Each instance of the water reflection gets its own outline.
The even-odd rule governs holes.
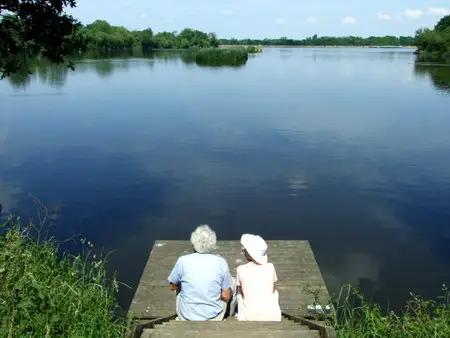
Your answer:
[[[93,54],[87,59],[80,57],[73,72],[66,68],[35,64],[36,72],[25,80],[13,78],[23,97],[3,96],[0,117],[0,200],[5,210],[33,214],[35,207],[27,193],[32,192],[48,205],[57,221],[54,231],[62,240],[80,232],[107,250],[117,250],[110,262],[125,283],[135,287],[154,239],[187,239],[193,226],[199,223],[211,223],[221,239],[237,239],[242,232],[256,232],[269,239],[309,239],[330,291],[335,293],[343,283],[351,282],[378,300],[390,301],[390,307],[400,307],[411,290],[425,296],[438,294],[441,284],[449,281],[450,245],[450,181],[448,91],[429,85],[428,77],[443,81],[441,74],[415,69],[413,56],[407,52],[348,50],[273,50],[256,56],[237,72],[226,69],[199,68],[190,54],[168,51],[138,57],[128,54]],[[49,92],[64,95],[44,96],[39,92],[63,83],[65,92],[54,90]],[[11,93],[9,82],[0,82],[0,93]],[[133,293],[122,293],[124,305]]]
[[[34,82],[38,80],[40,83],[48,85],[51,87],[59,88],[64,86],[67,80],[69,68],[63,65],[53,65],[42,59],[37,58],[28,61],[28,68],[19,73],[11,75],[7,79],[13,88],[20,89],[24,89],[30,86]]]
[[[107,78],[113,75],[115,71],[122,70],[127,71],[133,63],[129,60],[135,60],[140,63],[145,62],[149,68],[153,68],[155,61],[167,63],[176,63],[181,60],[186,66],[196,65],[200,67],[224,67],[239,68],[245,65],[245,62],[231,64],[226,61],[218,61],[205,63],[196,61],[194,52],[166,50],[160,51],[155,51],[129,50],[131,51],[107,52],[91,51],[71,57],[69,61],[73,62],[76,73],[90,72],[93,68],[96,74],[102,78]],[[64,65],[54,65],[42,58],[32,58],[27,60],[27,65],[20,74],[11,75],[8,80],[12,87],[18,89],[24,89],[30,86],[34,81],[38,80],[43,84],[47,84],[52,87],[59,88],[64,86],[67,80],[67,76],[72,70]]]
[[[446,92],[450,92],[450,65],[440,65],[426,64],[416,63],[414,67],[415,76],[427,78],[431,80],[435,88]]]
[[[4,168],[1,172],[4,181],[0,181],[0,200],[4,206],[4,212],[20,215],[25,219],[36,214],[36,205],[28,193],[37,193],[55,219],[62,217],[65,226],[52,227],[51,234],[63,240],[77,233],[89,238],[99,246],[117,247],[125,225],[130,235],[140,231],[138,219],[144,214],[162,217],[166,212],[163,198],[170,189],[170,177],[153,177],[146,172],[136,158],[128,154],[112,154],[99,151],[92,148],[78,147],[66,148],[56,147],[52,150],[48,150],[44,153],[37,152],[12,166]],[[68,172],[76,172],[78,177],[76,182],[67,179]],[[121,180],[120,176],[134,177],[134,182]],[[19,186],[13,184],[16,177],[23,177]],[[50,163],[57,163],[57,166],[49,167]],[[90,208],[95,200],[95,209]],[[104,232],[106,224],[108,229]]]

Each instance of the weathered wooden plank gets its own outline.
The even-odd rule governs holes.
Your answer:
[[[281,285],[303,284],[305,277],[308,281],[317,280],[321,281],[322,277],[319,270],[311,249],[307,243],[296,247],[289,243],[288,245],[280,247],[278,241],[273,244],[269,240],[270,250],[269,260],[274,263]],[[167,285],[167,276],[179,256],[189,253],[190,247],[185,241],[169,242],[158,241],[154,247],[141,281],[146,281],[148,285],[159,286],[163,286]],[[235,274],[235,271],[238,265],[245,263],[241,248],[239,243],[235,244],[219,242],[217,253],[226,259],[230,267],[231,272]]]
[[[242,338],[254,337],[261,338],[281,338],[279,337],[288,338],[320,338],[320,334],[318,331],[304,330],[287,330],[255,331],[249,330],[233,332],[233,331],[230,332],[225,329],[221,331],[217,330],[184,330],[174,331],[146,330],[145,329],[142,338],[161,337],[172,337],[170,338],[179,337],[177,338],[203,337]]]
[[[337,334],[335,330],[331,327],[326,325],[322,322],[314,321],[301,317],[298,317],[290,314],[284,313],[283,312],[283,316],[289,319],[289,320],[297,322],[305,326],[307,326],[312,330],[316,330],[320,332],[320,334],[321,338],[336,338]]]
[[[275,266],[279,280],[278,285],[280,296],[280,304],[283,311],[297,315],[305,315],[307,305],[312,303],[313,299],[312,294],[305,289],[305,285],[309,285],[309,289],[322,288],[321,299],[328,299],[328,292],[311,248],[308,241],[267,241],[269,259]],[[175,294],[167,289],[167,277],[179,256],[193,252],[189,241],[156,241],[150,255],[131,305],[131,310],[140,318],[172,315],[175,310]],[[225,258],[229,265],[231,273],[235,276],[237,266],[246,263],[240,241],[218,241],[215,253]]]

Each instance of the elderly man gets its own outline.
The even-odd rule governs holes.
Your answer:
[[[179,257],[173,269],[168,278],[171,290],[177,290],[176,309],[179,320],[201,321],[216,320],[223,320],[227,308],[227,304],[231,299],[230,310],[230,315],[233,314],[235,306],[235,279],[231,277],[227,263],[225,259],[212,253],[216,245],[216,234],[208,225],[200,225],[191,235],[191,242],[194,249],[194,253]]]

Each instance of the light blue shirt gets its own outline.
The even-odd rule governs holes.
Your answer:
[[[181,288],[179,303],[179,311],[183,318],[193,321],[204,321],[216,317],[222,310],[221,295],[221,291],[232,287],[232,281],[227,262],[222,257],[210,254],[205,254],[193,253],[179,258],[168,278],[169,283],[175,284],[179,284]]]

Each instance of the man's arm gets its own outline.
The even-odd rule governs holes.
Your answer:
[[[224,259],[223,262],[223,269],[224,273],[222,282],[221,287],[221,299],[226,302],[227,302],[231,299],[232,295],[232,280],[228,265]]]
[[[169,289],[172,290],[178,290],[180,286],[180,284],[179,286],[181,280],[182,270],[181,264],[179,259],[178,259],[168,278],[169,284]]]
[[[175,291],[177,291],[179,288],[179,284],[177,284],[169,283],[169,289]]]

